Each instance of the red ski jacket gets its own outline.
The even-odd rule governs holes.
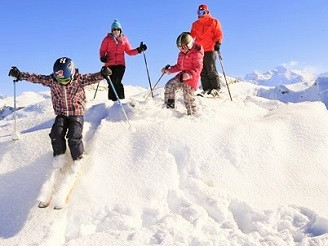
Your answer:
[[[195,44],[194,44],[192,48],[186,53],[180,52],[178,56],[177,63],[176,65],[172,66],[168,69],[169,73],[175,73],[181,71],[183,71],[176,75],[176,79],[177,77],[181,82],[182,73],[186,72],[190,75],[190,79],[182,81],[190,86],[194,89],[197,90],[201,72],[203,67],[203,63],[204,51],[202,46]]]
[[[191,32],[191,36],[195,39],[196,43],[202,45],[203,47],[205,52],[208,51],[214,51],[214,46],[216,42],[222,42],[223,38],[222,28],[220,22],[209,14],[207,14],[207,15],[201,18],[200,18],[192,24]]]
[[[100,73],[88,74],[80,75],[82,74],[76,74],[73,81],[66,85],[62,85],[54,79],[52,75],[42,75],[22,72],[20,75],[20,80],[24,80],[29,81],[35,83],[39,83],[45,86],[50,87],[51,91],[51,97],[54,111],[56,115],[75,116],[83,115],[85,111],[86,98],[85,94],[84,87],[91,84],[96,83],[103,79],[103,77]]]
[[[115,38],[110,32],[103,40],[101,44],[100,50],[99,52],[101,57],[107,56],[108,60],[105,64],[106,66],[115,65],[124,65],[125,67],[125,59],[124,52],[131,56],[135,55],[139,54],[138,53],[137,49],[132,49],[127,37],[126,36],[122,34],[119,37]]]

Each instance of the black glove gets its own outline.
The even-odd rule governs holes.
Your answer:
[[[111,69],[106,66],[104,66],[102,67],[100,72],[103,77],[106,78],[112,74],[112,73]]]
[[[220,42],[216,42],[214,46],[214,50],[216,51],[220,51],[221,42],[220,44]]]
[[[14,77],[17,81],[20,80],[20,75],[21,73],[17,67],[13,66],[10,70],[8,76]]]
[[[100,61],[104,63],[106,63],[108,61],[108,57],[106,56],[104,56],[100,58]]]
[[[139,47],[137,49],[138,53],[140,53],[147,50],[147,46],[142,42],[141,42]]]
[[[161,69],[161,71],[164,75],[164,73],[169,73],[168,69],[171,67],[168,63],[164,68]]]

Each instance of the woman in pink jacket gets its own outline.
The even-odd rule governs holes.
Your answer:
[[[173,66],[163,68],[161,73],[167,73],[167,74],[179,72],[176,76],[167,82],[165,86],[165,102],[167,108],[175,108],[175,90],[182,88],[183,92],[184,101],[187,111],[187,115],[193,115],[196,111],[195,97],[195,92],[198,87],[198,83],[203,66],[203,62],[204,52],[203,47],[199,45],[194,43],[194,40],[188,32],[184,32],[180,35],[179,35],[176,42],[180,52],[178,56],[177,64]]]
[[[110,77],[120,100],[125,98],[124,91],[124,87],[122,83],[122,79],[125,71],[125,53],[131,56],[136,55],[146,50],[147,48],[146,44],[141,43],[139,47],[133,50],[127,38],[122,32],[122,26],[118,20],[114,20],[111,27],[111,33],[108,33],[106,37],[102,41],[99,53],[101,62],[105,63],[105,66],[109,67],[112,71],[112,75]],[[108,99],[113,101],[117,100],[116,96],[111,86],[108,84]]]

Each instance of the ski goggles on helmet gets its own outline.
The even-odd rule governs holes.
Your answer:
[[[204,10],[198,10],[197,12],[198,16],[204,16],[207,12]]]
[[[65,85],[69,83],[72,79],[73,78],[70,77],[66,78],[56,78],[57,81],[61,84]]]

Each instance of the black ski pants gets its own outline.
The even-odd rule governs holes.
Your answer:
[[[123,65],[114,65],[109,67],[112,71],[112,76],[111,74],[110,78],[113,83],[115,89],[118,95],[119,99],[124,99],[125,97],[124,91],[124,87],[122,83],[122,79],[125,72],[125,66]],[[108,84],[108,99],[114,101],[118,100],[110,84]]]
[[[203,69],[201,72],[201,81],[202,87],[204,91],[208,91],[213,89],[217,89],[218,90],[221,88],[219,80],[219,75],[216,66],[216,62],[217,56],[216,51],[206,51],[205,53],[204,51],[203,65]]]
[[[51,142],[53,150],[53,156],[57,156],[66,152],[66,139],[67,137],[69,148],[70,148],[71,156],[73,160],[77,160],[81,158],[84,151],[84,146],[82,140],[83,125],[84,121],[83,116],[68,116],[58,115],[56,117],[50,133]]]

